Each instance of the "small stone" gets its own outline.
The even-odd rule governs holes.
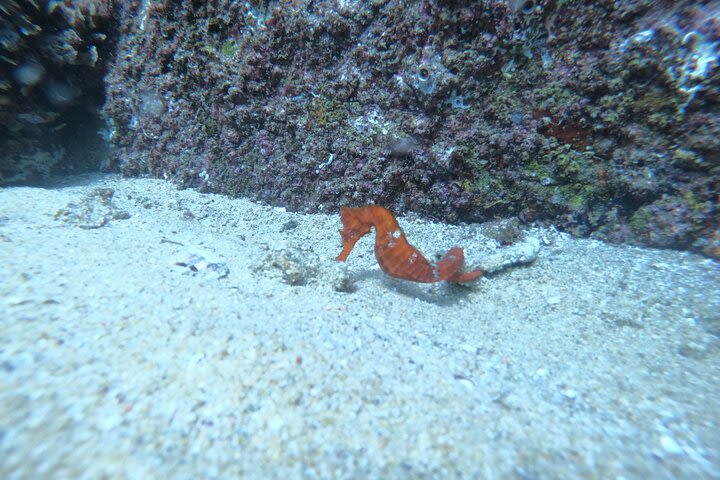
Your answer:
[[[288,231],[295,229],[299,226],[299,223],[295,220],[289,220],[282,225],[280,229],[281,232]]]
[[[178,266],[185,267],[194,273],[199,273],[210,278],[219,279],[226,278],[229,274],[229,269],[225,263],[221,261],[212,251],[191,245],[184,254],[183,260],[175,263]]]
[[[96,426],[102,431],[109,431],[117,427],[122,423],[123,419],[116,405],[107,403],[101,407],[99,411],[99,417]]]
[[[353,280],[349,274],[347,264],[335,262],[335,263],[326,268],[325,269],[323,277],[326,282],[337,292],[349,293],[353,292],[355,288]]]
[[[683,455],[684,451],[682,447],[671,437],[667,435],[662,435],[660,438],[660,444],[664,451],[670,454],[675,455]]]
[[[547,297],[547,303],[550,305],[557,305],[561,303],[561,298],[557,296]]]
[[[271,417],[268,422],[268,427],[270,431],[276,432],[280,430],[284,425],[284,420],[278,415],[274,415],[276,416]]]
[[[258,268],[257,271],[263,270],[268,271],[276,270],[281,273],[283,281],[289,285],[297,286],[306,284],[317,277],[320,263],[319,257],[311,250],[299,247],[293,247],[291,248],[274,250],[269,253]],[[345,284],[340,280],[334,282],[341,288],[345,288]]]
[[[565,389],[561,390],[561,394],[565,397],[570,400],[574,400],[577,396],[578,395],[576,391],[570,388],[563,388]]]

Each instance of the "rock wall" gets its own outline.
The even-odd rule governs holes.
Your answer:
[[[527,222],[550,222],[576,235],[653,246],[695,250],[720,258],[718,180],[720,169],[720,7],[717,2],[536,0],[422,1],[379,0],[367,1],[147,1],[121,4],[116,58],[107,75],[105,113],[110,120],[116,161],[124,174],[166,177],[185,187],[252,197],[295,210],[335,212],[342,206],[378,203],[400,213],[410,211],[446,221],[482,221],[502,216],[517,216]]]

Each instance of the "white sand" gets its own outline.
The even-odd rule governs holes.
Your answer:
[[[0,197],[0,478],[336,478],[720,478],[720,271],[716,262],[685,253],[612,246],[540,230],[533,232],[544,243],[536,262],[483,278],[471,287],[415,284],[386,278],[374,262],[371,237],[358,243],[347,264],[354,291],[338,292],[346,275],[333,259],[340,252],[339,215],[299,215],[245,201],[181,190],[161,181],[88,176],[62,180],[47,188],[3,188]],[[477,227],[453,227],[400,219],[411,242],[430,255],[458,242],[470,258],[480,258],[492,242],[480,238]],[[113,188],[115,207],[98,199],[97,187]]]

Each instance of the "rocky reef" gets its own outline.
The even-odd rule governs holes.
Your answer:
[[[0,4],[0,127],[0,183],[15,183],[33,181],[54,174],[86,171],[96,169],[105,157],[102,153],[107,143],[97,132],[105,127],[99,111],[105,99],[103,82],[105,62],[113,50],[113,44],[107,33],[111,28],[112,6],[107,2],[83,0],[4,0]]]
[[[106,77],[107,99],[105,107],[118,166],[127,175],[150,175],[170,179],[185,187],[246,196],[302,211],[337,211],[339,207],[376,203],[399,213],[412,211],[441,220],[474,222],[513,215],[527,222],[552,223],[576,235],[667,248],[690,249],[720,259],[720,222],[718,188],[720,173],[720,7],[716,1],[444,0],[407,2],[382,0],[204,2],[145,0],[126,3],[119,10],[117,52]]]

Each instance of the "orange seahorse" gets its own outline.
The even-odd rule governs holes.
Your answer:
[[[453,247],[435,264],[430,263],[417,249],[408,242],[394,215],[384,207],[372,205],[358,208],[342,207],[341,212],[343,227],[340,231],[342,239],[343,249],[336,260],[345,262],[357,241],[374,227],[376,232],[375,249],[376,258],[383,272],[395,278],[425,283],[444,281],[455,283],[472,281],[482,276],[484,272],[480,270],[465,272],[459,271],[464,262],[464,250],[459,247]]]

